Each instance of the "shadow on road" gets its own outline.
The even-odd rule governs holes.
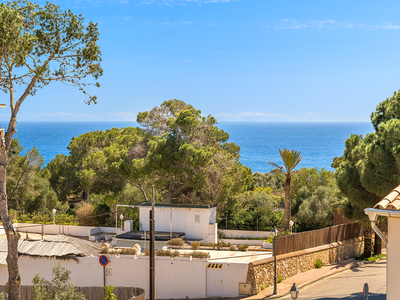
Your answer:
[[[339,299],[348,300],[365,300],[364,296],[363,296],[362,292],[358,293],[354,293],[346,297],[328,297],[318,298],[318,300],[335,300]],[[370,293],[368,297],[368,300],[386,300],[386,294],[378,294]],[[300,300],[302,299],[300,295],[298,299]],[[316,300],[316,298],[312,298],[314,299]]]

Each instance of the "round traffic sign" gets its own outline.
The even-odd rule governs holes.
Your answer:
[[[99,259],[99,261],[102,266],[106,266],[109,262],[109,260],[107,256],[105,255],[101,255]]]
[[[369,290],[368,283],[365,283],[363,289],[363,297],[367,299],[368,299]]]

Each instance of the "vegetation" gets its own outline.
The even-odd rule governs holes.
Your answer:
[[[61,264],[62,263],[57,263],[52,269],[53,278],[52,281],[48,281],[41,277],[39,273],[36,273],[32,280],[33,284],[33,300],[49,300],[53,299],[74,300],[84,300],[85,296],[82,294],[75,288],[73,283],[70,279],[70,271],[66,270]]]
[[[43,7],[28,1],[19,0],[0,4],[0,78],[0,89],[9,96],[10,118],[4,141],[0,141],[0,183],[2,187],[0,195],[0,216],[6,232],[9,250],[7,264],[9,275],[10,290],[9,299],[20,299],[20,290],[16,280],[20,278],[18,262],[18,246],[19,234],[14,230],[8,213],[7,172],[9,170],[8,159],[12,144],[13,136],[16,132],[17,117],[23,103],[39,89],[55,81],[74,86],[83,92],[87,97],[87,104],[96,103],[96,97],[88,95],[87,86],[91,85],[100,86],[97,82],[93,84],[88,80],[92,77],[96,80],[102,75],[103,71],[100,65],[101,53],[97,44],[98,34],[97,25],[91,22],[85,22],[81,15],[77,16],[70,11],[63,11],[57,6],[47,2]],[[35,168],[35,164],[28,164],[30,168]]]
[[[172,246],[183,246],[185,243],[183,239],[181,238],[174,238],[172,239],[171,239],[167,241],[167,245]]]
[[[372,207],[391,191],[395,187],[399,184],[400,180],[399,171],[400,165],[399,148],[400,144],[398,138],[400,127],[400,92],[395,92],[393,96],[381,102],[371,116],[371,121],[375,131],[363,137],[358,135],[351,135],[346,141],[346,145],[343,156],[336,158],[337,165],[336,176],[339,189],[348,199],[343,208],[345,217],[362,222],[364,226],[364,237],[365,243],[364,256],[369,257],[372,253],[372,231],[368,218],[364,213],[364,209],[368,207]]]
[[[167,256],[176,257],[180,256],[180,255],[179,251],[175,250],[174,251],[169,249],[166,250],[160,249],[156,251],[156,256]]]
[[[375,261],[380,260],[386,258],[386,255],[384,254],[374,254],[369,257],[365,257],[364,254],[359,255],[361,256],[356,256],[355,259],[358,260],[371,261]]]
[[[283,226],[284,230],[289,230],[289,225],[291,218],[291,183],[292,177],[299,172],[294,170],[300,162],[301,162],[302,158],[299,151],[291,150],[290,151],[285,148],[283,151],[279,149],[280,155],[285,166],[280,166],[272,162],[268,162],[273,166],[277,168],[273,172],[280,170],[280,171],[284,171],[286,179],[285,180],[285,196],[284,209]]]
[[[113,286],[108,285],[104,286],[104,293],[103,291],[104,295],[103,300],[117,300],[117,299],[114,293],[113,292],[115,288],[114,286]]]
[[[323,265],[322,261],[320,259],[316,259],[315,264],[315,268],[321,268]]]

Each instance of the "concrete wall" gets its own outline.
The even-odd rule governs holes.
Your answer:
[[[298,274],[315,268],[315,263],[318,258],[325,265],[331,264],[340,261],[352,258],[363,253],[363,238],[352,239],[341,242],[322,246],[277,256],[277,277],[281,276],[283,280]],[[261,291],[263,287],[267,287],[273,285],[273,281],[274,257],[269,258],[249,263],[249,270],[246,282],[251,283],[252,294],[255,294]],[[394,277],[395,281],[398,277]],[[400,299],[398,297],[392,299]]]
[[[94,234],[99,231],[99,227],[82,226],[66,225],[39,224],[29,223],[14,223],[13,225],[16,230],[22,233],[26,232],[31,233],[35,233],[42,234],[42,230],[44,234],[50,234],[54,235],[59,234],[63,234],[80,237],[89,237],[91,230]],[[116,234],[116,227],[101,227],[101,232],[105,233]],[[119,228],[117,228],[118,234],[122,233],[122,230]],[[2,226],[0,229],[0,234],[1,232]]]
[[[395,300],[400,299],[400,291],[398,288],[398,280],[400,277],[400,257],[399,253],[400,245],[400,237],[399,233],[400,223],[400,218],[388,217],[388,242],[391,247],[387,247],[387,289],[386,300]]]
[[[245,238],[269,238],[272,234],[272,232],[268,231],[256,231],[236,230],[226,230],[220,229],[219,231],[223,233],[226,238],[242,237]],[[222,221],[220,224],[222,228],[223,226],[224,225]]]
[[[194,259],[190,261],[189,258],[179,257],[172,260],[170,257],[156,257],[156,291],[157,299],[182,298],[202,298],[206,297],[206,286],[207,266],[209,262],[205,259]],[[140,255],[136,258],[132,255],[122,255],[117,258],[113,255],[108,255],[110,262],[105,268],[109,276],[106,276],[106,284],[116,286],[145,288],[146,296],[149,297],[149,256]],[[99,263],[99,257],[80,257],[78,263],[72,260],[64,260],[60,262],[66,269],[71,271],[70,276],[76,287],[93,286],[103,287],[103,268]],[[239,294],[239,283],[246,281],[248,264],[223,263],[222,270],[221,292],[221,297],[237,297]],[[32,285],[32,278],[36,272],[40,272],[41,276],[48,280],[52,280],[51,270],[58,260],[51,258],[42,258],[20,257],[20,269],[22,281],[21,285]],[[7,267],[4,265],[0,265],[0,285],[4,285],[7,281]]]
[[[215,208],[209,209],[165,207],[155,207],[155,216],[156,220],[155,231],[171,232],[184,232],[187,239],[197,239],[201,240],[207,238],[209,234],[209,221],[214,218],[209,216],[211,211]],[[139,214],[140,230],[149,230],[149,215],[150,207],[139,207]]]

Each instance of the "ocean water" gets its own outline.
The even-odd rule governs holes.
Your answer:
[[[334,157],[342,155],[345,145],[345,140],[352,134],[359,134],[364,135],[373,131],[371,123],[282,123],[256,122],[252,123],[242,122],[221,122],[217,126],[229,133],[231,142],[238,144],[241,148],[241,163],[251,168],[253,172],[269,172],[271,168],[269,161],[281,164],[281,160],[278,149],[288,148],[300,151],[303,158],[298,167],[314,167],[332,170],[330,166]],[[16,136],[24,148],[23,152],[36,146],[44,160],[45,165],[59,154],[68,154],[67,147],[72,137],[94,130],[104,130],[116,127],[138,126],[135,122],[18,122]]]

